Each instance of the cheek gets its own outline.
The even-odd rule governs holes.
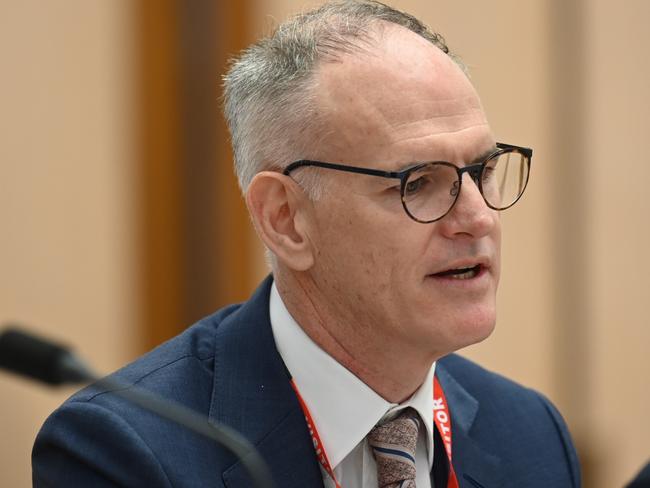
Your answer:
[[[386,296],[412,293],[410,283],[418,278],[430,254],[430,249],[436,225],[425,225],[412,221],[404,212],[398,197],[394,208],[385,208],[380,201],[373,200],[365,195],[358,195],[352,192],[338,193],[333,187],[326,197],[315,203],[316,238],[314,243],[317,250],[317,258],[328,273],[336,275],[338,282],[346,282],[348,288],[356,285],[360,288],[358,292],[367,296],[363,289]],[[353,182],[347,181],[347,189]],[[339,188],[344,185],[331,185]]]
[[[391,222],[380,212],[361,209],[348,199],[319,212],[316,238],[314,244],[317,250],[317,257],[323,266],[338,277],[339,281],[348,282],[350,287],[356,282],[359,287],[372,288],[375,293],[384,292],[391,282],[399,278],[399,272],[413,255],[412,250],[404,249],[405,240],[399,236],[400,232],[395,223]]]

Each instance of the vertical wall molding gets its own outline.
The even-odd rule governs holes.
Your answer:
[[[550,5],[549,25],[550,101],[551,106],[550,133],[554,159],[552,193],[553,236],[552,241],[553,266],[556,275],[554,279],[554,355],[551,362],[558,393],[558,403],[572,430],[583,465],[585,486],[592,486],[591,477],[594,454],[590,449],[591,441],[590,429],[593,425],[590,404],[590,352],[593,348],[590,339],[590,268],[588,248],[588,229],[590,180],[586,149],[587,145],[586,123],[587,103],[586,57],[585,6],[582,0],[571,1],[551,0]]]
[[[135,27],[139,49],[135,73],[138,78],[139,122],[138,144],[140,212],[139,224],[140,258],[140,281],[143,333],[143,349],[148,349],[176,334],[196,320],[224,304],[245,298],[251,289],[248,253],[248,219],[233,173],[227,132],[220,113],[220,79],[229,57],[243,47],[247,33],[247,1],[232,2],[165,0],[139,0]]]

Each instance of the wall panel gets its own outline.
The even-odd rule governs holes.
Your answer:
[[[131,239],[134,221],[133,168],[131,160],[133,104],[130,80],[131,19],[127,1],[93,2],[78,0],[58,2],[26,1],[0,3],[0,69],[2,73],[0,108],[0,328],[9,321],[27,325],[31,330],[75,346],[100,371],[112,370],[136,355],[141,339],[137,325],[138,305],[136,297],[135,247]],[[0,485],[10,487],[31,486],[30,453],[36,432],[49,413],[72,391],[56,391],[0,372]]]

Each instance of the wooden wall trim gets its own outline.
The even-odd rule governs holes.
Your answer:
[[[229,56],[242,48],[247,40],[247,1],[217,2],[211,0],[139,0],[135,18],[138,52],[136,57],[138,133],[136,143],[138,152],[139,236],[139,280],[143,351],[176,334],[202,316],[227,303],[245,298],[250,291],[248,255],[248,218],[234,178],[227,132],[220,113],[220,79]]]

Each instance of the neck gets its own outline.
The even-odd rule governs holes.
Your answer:
[[[363,323],[364,317],[360,317],[325,299],[320,289],[305,275],[286,274],[276,273],[275,278],[278,291],[288,311],[308,336],[321,348],[383,398],[392,403],[400,403],[408,399],[419,387],[425,379],[435,358],[402,344],[390,337],[381,337],[375,331],[372,324]]]

